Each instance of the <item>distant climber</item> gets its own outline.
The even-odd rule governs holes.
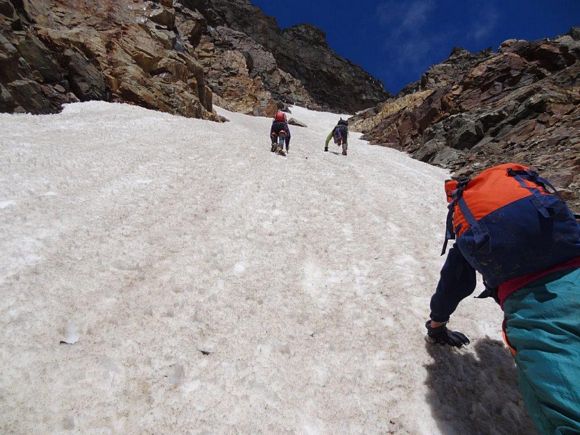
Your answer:
[[[285,113],[279,110],[276,114],[271,126],[270,137],[272,145],[271,150],[272,152],[276,152],[280,154],[284,154],[284,145],[285,143],[286,154],[288,153],[291,136],[286,117]]]
[[[330,133],[326,139],[324,151],[327,152],[328,150],[328,145],[331,139],[334,139],[334,143],[340,147],[342,147],[342,155],[347,155],[348,141],[348,121],[341,118],[340,119],[337,124]]]
[[[426,324],[428,339],[432,343],[460,347],[469,343],[469,339],[461,333],[447,329],[446,324],[462,299],[472,294],[476,286],[476,271],[481,272],[486,289],[479,297],[493,297],[504,311],[503,336],[517,363],[520,388],[528,411],[541,434],[580,434],[580,226],[574,216],[549,182],[525,166],[509,163],[490,168],[471,179],[448,180],[445,186],[449,207],[444,251],[449,238],[457,239],[448,254],[437,287],[430,304],[430,319]]]

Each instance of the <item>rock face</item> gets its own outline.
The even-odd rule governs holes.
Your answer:
[[[208,28],[196,50],[196,54],[205,70],[208,83],[214,93],[216,104],[230,110],[249,114],[270,116],[274,114],[279,107],[283,107],[288,103],[294,102],[307,106],[316,106],[309,94],[300,81],[278,67],[274,55],[244,33],[222,26]]]
[[[471,68],[476,64],[490,57],[492,53],[489,49],[478,53],[472,53],[464,49],[456,47],[452,50],[448,59],[442,63],[434,65],[423,75],[419,81],[410,84],[403,88],[399,94],[401,96],[420,91],[428,90],[432,90],[452,85],[460,81]]]
[[[218,1],[196,0],[109,0],[96,2],[72,0],[0,0],[0,112],[52,113],[59,111],[62,103],[91,100],[128,102],[149,108],[191,117],[218,119],[212,111],[213,101],[229,109],[259,115],[270,115],[278,108],[290,103],[337,111],[353,111],[376,104],[388,97],[380,83],[330,50],[321,31],[311,26],[300,26],[284,31],[279,29],[274,19],[266,16],[247,0]]]
[[[59,111],[62,103],[91,100],[102,100],[127,102],[153,109],[194,117],[218,119],[212,111],[212,94],[205,82],[203,67],[193,56],[193,45],[202,28],[201,18],[193,14],[182,13],[178,15],[171,1],[151,2],[136,0],[122,0],[98,2],[80,2],[72,0],[0,0],[0,110],[6,112],[28,111],[34,113],[50,113]]]
[[[467,174],[501,162],[514,161],[533,166],[554,182],[576,210],[580,209],[580,90],[578,78],[580,74],[580,43],[577,30],[556,39],[533,42],[510,40],[504,42],[497,53],[487,52],[473,54],[455,49],[448,60],[431,68],[421,79],[404,90],[400,96],[358,115],[354,122],[354,128],[362,131],[371,142],[407,151],[417,159],[450,169],[457,174]]]
[[[240,58],[231,60],[244,78],[241,84],[234,84],[235,92],[243,99],[243,89],[249,78],[275,101],[290,104],[297,104],[311,108],[350,113],[373,106],[389,97],[381,83],[355,65],[340,57],[329,48],[324,32],[311,25],[299,25],[282,31],[274,19],[265,15],[247,0],[183,0],[184,5],[198,10],[208,19],[208,30],[200,47],[203,52],[200,57],[205,59],[205,64],[215,64],[223,61],[223,51],[236,51],[243,54],[246,61],[245,69],[239,71],[243,64]],[[225,68],[217,68],[208,80],[213,90],[219,95],[223,87],[232,91],[232,73]]]

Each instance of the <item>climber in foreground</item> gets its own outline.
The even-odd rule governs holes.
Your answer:
[[[279,154],[284,155],[288,153],[291,136],[286,118],[286,114],[279,110],[276,114],[271,126],[270,137],[272,145],[270,150]],[[286,150],[284,153],[284,144]]]
[[[331,139],[334,139],[334,143],[340,147],[342,147],[342,155],[347,155],[348,141],[348,121],[341,118],[340,119],[337,124],[330,133],[327,137],[324,150],[326,153],[328,150],[328,145]]]
[[[446,324],[462,299],[473,293],[476,285],[476,270],[482,274],[486,289],[479,297],[494,297],[504,311],[503,336],[517,364],[520,389],[529,413],[541,434],[580,434],[580,225],[550,183],[525,166],[509,163],[487,169],[472,179],[448,180],[445,185],[449,207],[444,253],[448,239],[456,239],[442,268],[439,282],[430,303],[431,313],[426,325],[429,342],[458,347],[469,344],[469,339],[461,333],[447,329]]]

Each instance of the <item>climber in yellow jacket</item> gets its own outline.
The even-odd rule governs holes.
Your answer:
[[[334,143],[342,147],[342,155],[347,156],[348,140],[348,121],[341,118],[333,129],[327,137],[324,150],[326,153],[328,150],[328,145],[331,139],[334,139]]]

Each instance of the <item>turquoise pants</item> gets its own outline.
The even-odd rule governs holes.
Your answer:
[[[580,434],[580,269],[555,273],[534,282],[512,294],[504,303],[507,338],[517,352],[515,358],[518,369],[520,388],[529,413],[541,434],[557,434],[561,435]]]

